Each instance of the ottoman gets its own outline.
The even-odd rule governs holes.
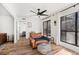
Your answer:
[[[37,48],[37,49],[40,53],[45,55],[51,51],[51,47],[50,43],[42,43],[38,45]]]

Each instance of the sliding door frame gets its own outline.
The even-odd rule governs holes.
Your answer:
[[[75,16],[75,45],[76,47],[78,45],[77,40],[78,42],[77,35],[78,37],[77,30],[77,25],[78,17],[78,13],[76,11]]]
[[[43,35],[44,33],[44,22],[47,22],[47,24],[46,29],[47,27],[46,31],[46,35],[49,36],[48,33],[48,23],[49,21],[50,23],[50,27],[51,27],[51,20],[47,20],[47,21],[44,21],[43,24]],[[51,30],[51,28],[49,29]],[[51,35],[51,34],[50,33],[50,35]]]
[[[77,28],[78,24],[77,26],[78,22],[78,12],[75,12],[75,44],[69,43],[65,41],[62,41],[61,37],[62,37],[61,33],[62,35],[62,32],[65,32],[65,34],[66,37],[65,36],[65,40],[66,38],[67,37],[66,34],[66,31],[61,30],[62,28],[62,20],[60,20],[60,36],[61,34],[60,39],[60,41],[65,43],[73,45],[79,47],[78,44],[78,33]],[[63,15],[62,17],[64,17]],[[68,32],[68,31],[67,30],[67,32]],[[73,32],[73,31],[72,30],[72,32]]]

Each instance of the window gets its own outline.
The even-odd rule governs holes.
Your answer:
[[[49,19],[48,21],[44,21],[43,24],[43,34],[47,34],[45,35],[50,36],[51,34],[51,24],[50,26],[51,22]]]
[[[77,46],[79,46],[79,12],[77,12],[64,16],[61,17],[61,41],[66,43],[71,44]]]

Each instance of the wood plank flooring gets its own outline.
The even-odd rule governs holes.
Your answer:
[[[30,45],[29,44],[29,40],[24,38],[20,38],[20,40],[15,44],[9,42],[2,45],[5,47],[1,48],[0,49],[0,55],[43,55],[36,50],[38,49],[32,49]],[[72,51],[63,47],[52,44],[51,47],[52,45],[52,51],[51,51],[46,55],[78,55],[78,53]]]

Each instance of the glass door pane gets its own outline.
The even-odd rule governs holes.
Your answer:
[[[66,31],[66,23],[64,15],[62,18],[61,16],[61,31]]]
[[[63,41],[71,44],[75,44],[75,13],[71,14],[70,14],[66,16],[61,17],[61,41]]]
[[[49,37],[51,34],[51,21],[49,19],[48,24],[48,33],[47,33]]]
[[[66,23],[66,42],[73,44],[75,44],[75,13],[68,15],[65,17]]]
[[[47,32],[47,22],[45,22],[47,21],[43,22],[43,34],[45,34],[46,36]]]
[[[63,32],[62,30],[61,35],[61,41],[67,42],[66,41],[66,32]]]
[[[67,42],[66,41],[66,26],[65,17],[63,17],[65,16],[61,17],[61,41]]]
[[[43,23],[43,34],[46,34],[44,35],[50,36],[51,34],[51,21],[49,20],[44,22]]]

